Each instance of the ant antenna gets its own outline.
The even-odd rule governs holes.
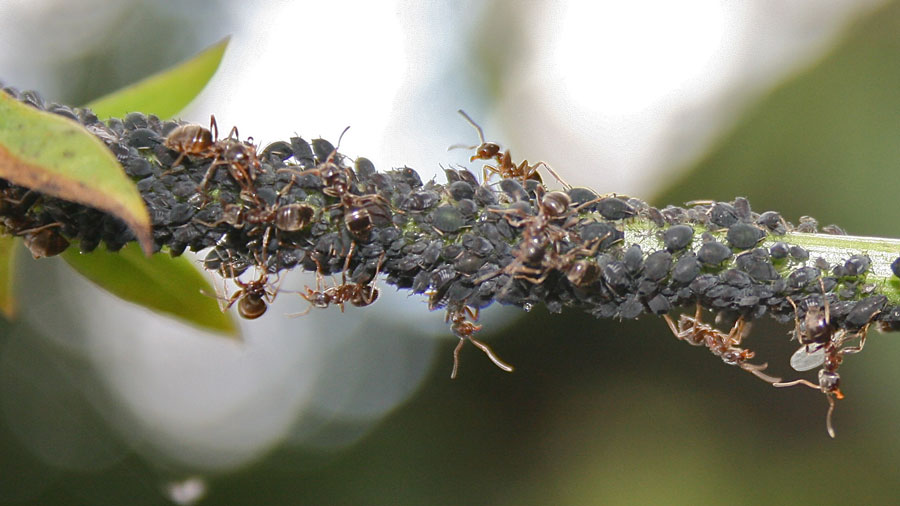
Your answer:
[[[331,152],[326,161],[326,163],[333,163],[335,157],[340,147],[341,142],[344,135],[350,128],[349,124],[342,132],[339,137],[337,146]]]
[[[480,144],[476,145],[468,146],[464,144],[455,144],[449,147],[448,146],[448,151],[455,149],[461,148],[470,149],[474,149],[481,145],[485,143],[485,139],[482,128],[468,115],[462,109],[458,109],[458,113],[463,116],[466,121],[473,127],[475,128],[479,136]]]

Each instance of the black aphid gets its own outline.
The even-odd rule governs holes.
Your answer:
[[[753,225],[745,223],[736,223],[728,228],[726,239],[731,246],[738,249],[744,250],[752,248],[765,236],[764,232],[757,227]]]
[[[688,225],[674,225],[666,230],[663,234],[663,240],[666,247],[670,252],[675,252],[684,249],[690,245],[693,237],[693,228]]]
[[[698,251],[698,258],[702,263],[713,266],[719,265],[726,260],[732,257],[733,254],[731,249],[719,242],[715,241],[711,241],[703,244]]]

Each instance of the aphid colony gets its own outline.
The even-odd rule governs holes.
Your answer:
[[[466,167],[446,168],[447,184],[423,180],[409,167],[380,172],[364,157],[351,162],[324,139],[277,141],[259,151],[251,139],[241,140],[236,129],[220,140],[216,126],[183,125],[136,113],[104,123],[85,110],[43,103],[37,96],[6,90],[33,105],[80,121],[108,145],[142,194],[152,217],[155,248],[177,256],[185,250],[208,251],[203,265],[236,283],[238,291],[222,296],[222,304],[251,319],[262,315],[278,293],[281,272],[297,267],[318,273],[316,283],[296,296],[311,308],[372,304],[379,294],[373,282],[381,275],[389,285],[427,295],[430,309],[446,309],[446,320],[458,341],[451,374],[457,375],[462,346],[470,341],[503,370],[513,369],[476,337],[478,312],[495,301],[528,309],[542,303],[551,313],[574,306],[601,318],[633,319],[644,313],[662,315],[675,336],[777,386],[806,385],[820,390],[829,401],[828,431],[835,401],[843,396],[837,371],[845,356],[861,351],[872,322],[889,331],[900,327],[900,307],[890,304],[868,280],[869,258],[859,254],[831,265],[791,241],[790,233],[818,231],[816,221],[805,217],[797,228],[774,212],[754,213],[745,198],[727,202],[701,201],[658,209],[636,198],[599,194],[582,187],[547,191],[537,171],[547,164],[513,163],[510,153],[487,141],[474,121],[481,142],[471,159],[484,161],[481,183]],[[52,256],[66,249],[70,241],[87,253],[102,242],[113,252],[135,238],[119,220],[93,209],[39,194],[4,181],[0,185],[0,220],[7,231],[22,238],[35,256]],[[819,369],[818,382],[798,379],[783,382],[763,372],[765,364],[752,363],[754,352],[744,347],[750,322],[766,314],[792,326],[799,348],[789,362],[797,372]],[[727,332],[716,327],[703,313],[712,310],[734,323]],[[677,307],[697,308],[690,315],[668,316]],[[900,275],[900,258],[892,268]]]

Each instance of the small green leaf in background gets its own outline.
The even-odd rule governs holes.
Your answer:
[[[203,51],[191,59],[142,80],[134,84],[93,101],[85,105],[101,118],[121,117],[130,112],[152,113],[162,118],[171,118],[185,108],[204,88],[217,70],[229,41],[229,36]]]
[[[148,257],[143,256],[135,244],[131,243],[118,252],[112,253],[100,248],[89,254],[81,254],[76,247],[71,247],[63,253],[64,259],[79,273],[117,296],[156,311],[182,319],[208,330],[235,336],[239,335],[237,327],[230,312],[221,313],[216,299],[206,294],[214,294],[215,290],[201,273],[184,257],[179,257],[180,261],[175,261],[166,255],[159,254]]]
[[[7,319],[11,319],[16,315],[18,307],[13,292],[13,288],[15,269],[15,259],[17,252],[15,237],[11,236],[0,236],[0,311]]]
[[[0,177],[18,185],[66,200],[90,206],[112,214],[128,224],[148,255],[152,254],[153,247],[150,218],[140,193],[105,144],[76,122],[68,118],[39,110],[20,102],[6,93],[0,93]]]
[[[206,329],[233,335],[238,335],[237,327],[231,316],[222,313],[216,300],[199,292],[215,293],[190,260],[183,256],[155,255],[149,258],[134,254],[133,248],[126,248],[115,254],[96,250],[91,254],[78,254],[73,247],[62,256],[77,271],[98,285],[125,299],[163,313],[170,314]],[[207,84],[217,69],[229,41],[228,37],[189,60],[87,104],[100,117],[120,117],[130,112],[152,113],[164,118],[173,116],[189,104]]]

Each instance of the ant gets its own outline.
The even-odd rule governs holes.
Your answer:
[[[258,279],[247,282],[242,281],[236,277],[232,276],[240,289],[231,295],[224,298],[220,297],[220,307],[223,312],[229,309],[236,303],[238,304],[238,312],[244,319],[256,319],[260,317],[267,311],[268,305],[274,301],[278,288],[273,291],[270,290],[269,276],[264,267],[257,266],[260,272]]]
[[[594,269],[585,263],[579,263],[578,257],[594,255],[605,237],[594,239],[592,246],[574,248],[563,255],[559,251],[560,241],[570,238],[570,230],[577,221],[576,216],[580,209],[587,205],[593,204],[595,200],[584,203],[576,207],[571,207],[571,199],[566,193],[556,191],[545,193],[542,186],[536,187],[536,199],[538,203],[538,214],[531,215],[517,207],[501,210],[490,210],[502,214],[513,227],[524,227],[521,243],[514,253],[514,261],[503,268],[474,280],[476,285],[505,273],[538,284],[542,283],[555,267],[565,271],[571,282],[586,283]],[[550,251],[549,259],[547,248],[551,245],[555,246]]]
[[[829,405],[826,417],[826,428],[830,437],[835,438],[835,433],[832,422],[832,417],[835,407],[835,399],[840,400],[845,397],[840,388],[840,376],[837,370],[841,364],[845,354],[854,354],[863,350],[868,330],[876,313],[871,316],[869,322],[854,334],[845,329],[836,329],[830,317],[830,306],[824,287],[824,283],[820,278],[819,282],[822,289],[823,303],[810,305],[807,310],[802,323],[798,316],[798,307],[792,299],[787,299],[794,308],[794,316],[795,322],[794,335],[802,345],[791,357],[791,365],[795,370],[806,371],[822,366],[818,373],[818,385],[805,379],[775,383],[774,387],[786,387],[801,385],[818,390],[825,394]],[[845,343],[858,338],[856,346],[845,346]]]
[[[476,146],[454,145],[447,149],[466,148],[475,150],[475,154],[470,157],[470,162],[477,160],[489,161],[494,160],[497,165],[483,165],[483,180],[486,184],[492,175],[496,174],[502,179],[521,178],[523,185],[529,180],[535,180],[543,185],[543,181],[537,169],[542,166],[559,182],[568,190],[572,187],[562,179],[549,165],[542,161],[530,166],[527,160],[523,160],[518,166],[512,161],[510,151],[506,149],[502,154],[500,145],[492,142],[486,142],[482,128],[460,108],[458,112],[466,121],[476,129],[481,143]]]
[[[222,211],[222,217],[218,220],[211,223],[196,219],[194,221],[210,228],[226,223],[236,228],[241,228],[246,224],[254,225],[270,223],[278,230],[285,232],[293,232],[301,230],[310,224],[315,216],[315,208],[307,204],[301,203],[295,203],[278,206],[261,207],[246,209],[237,204],[224,204]]]
[[[315,291],[306,286],[306,293],[298,293],[301,297],[308,301],[310,305],[305,311],[290,315],[297,317],[305,315],[314,307],[323,309],[328,307],[332,304],[338,305],[343,313],[345,303],[349,302],[356,307],[364,307],[373,303],[379,297],[379,291],[373,284],[378,275],[384,259],[384,253],[380,258],[374,274],[369,283],[347,283],[346,276],[353,250],[352,246],[343,266],[341,284],[323,288],[322,284],[321,265],[315,260],[318,267],[316,273],[317,279]]]
[[[69,241],[59,233],[58,228],[62,225],[59,223],[52,223],[50,224],[41,226],[17,232],[17,235],[23,236],[23,242],[35,259],[45,258],[57,255],[68,249]]]
[[[292,174],[291,184],[293,184],[293,176],[302,176],[308,174],[312,174],[321,178],[324,184],[322,191],[325,195],[339,199],[337,203],[330,205],[326,209],[342,208],[344,223],[351,235],[360,240],[366,240],[375,224],[390,222],[391,216],[390,203],[380,195],[356,195],[350,192],[355,175],[352,170],[334,161],[343,136],[349,128],[348,126],[341,134],[338,144],[326,160],[314,168],[299,171],[290,168],[280,169],[276,172],[287,172]]]
[[[667,314],[663,316],[675,337],[685,341],[694,346],[706,346],[710,352],[719,357],[728,365],[736,365],[765,381],[777,385],[781,378],[772,377],[762,372],[768,364],[752,364],[745,362],[754,357],[754,351],[740,348],[741,341],[745,334],[746,323],[742,315],[737,319],[729,333],[725,333],[702,321],[702,307],[698,301],[695,315],[692,317],[685,314],[680,315],[677,325]]]
[[[461,305],[453,309],[448,308],[445,321],[450,323],[451,330],[455,336],[459,338],[459,343],[454,350],[453,354],[454,362],[450,377],[456,379],[459,363],[459,354],[466,340],[470,341],[474,345],[483,351],[494,364],[503,371],[509,372],[513,372],[513,367],[500,360],[486,344],[477,340],[472,335],[479,330],[483,327],[473,322],[478,320],[479,310],[465,305]]]
[[[163,142],[166,147],[180,154],[171,166],[177,166],[186,155],[214,159],[199,186],[200,191],[204,190],[220,165],[226,165],[232,178],[245,190],[255,196],[252,184],[258,172],[262,169],[251,137],[246,141],[240,141],[237,126],[233,127],[226,138],[219,140],[218,127],[214,115],[210,115],[210,129],[194,124],[182,125],[174,129]]]

